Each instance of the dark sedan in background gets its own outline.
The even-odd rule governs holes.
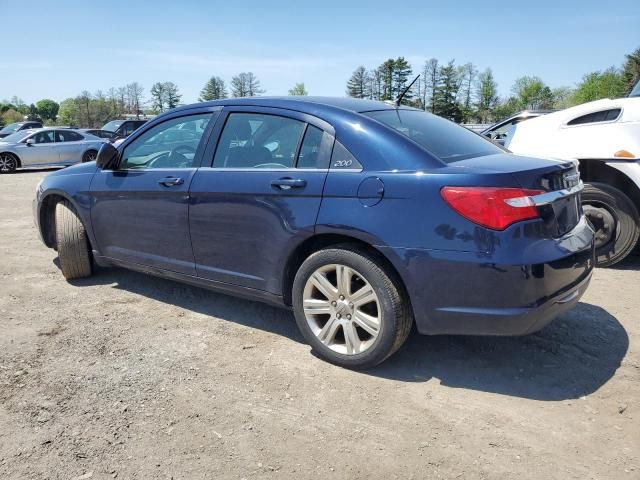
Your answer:
[[[402,345],[414,323],[421,334],[519,335],[535,331],[578,302],[589,282],[593,266],[593,233],[580,209],[581,182],[573,163],[512,156],[489,141],[450,122],[418,110],[365,100],[303,97],[273,98],[260,97],[210,102],[174,109],[152,120],[131,135],[118,148],[104,143],[96,161],[48,175],[37,189],[33,213],[45,245],[57,249],[62,272],[68,280],[92,275],[92,260],[101,266],[116,265],[293,309],[299,328],[319,356],[344,367],[362,368],[380,363]]]

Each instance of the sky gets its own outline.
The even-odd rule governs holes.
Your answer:
[[[541,0],[522,2],[439,1],[299,1],[261,0],[228,1],[162,0],[149,1],[0,0],[3,46],[0,56],[0,100],[17,96],[30,103],[46,97],[59,101],[79,94],[82,90],[103,91],[135,81],[142,84],[147,94],[155,81],[172,81],[178,85],[185,104],[195,102],[204,83],[214,74],[229,83],[233,75],[246,70],[257,75],[267,95],[284,95],[297,82],[303,82],[311,95],[345,96],[345,83],[359,64],[371,69],[391,57],[405,56],[417,71],[426,59],[434,57],[444,62],[454,58],[457,64],[473,62],[480,70],[491,67],[502,95],[507,95],[514,80],[523,75],[538,75],[551,87],[574,86],[585,73],[623,64],[624,56],[640,46],[640,0],[590,1]]]

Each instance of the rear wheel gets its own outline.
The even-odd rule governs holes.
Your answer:
[[[2,153],[0,156],[0,173],[4,174],[7,173],[13,173],[17,169],[18,163],[17,159],[14,155],[7,153]]]
[[[324,359],[332,363],[349,368],[366,368],[379,364],[398,349],[405,341],[410,331],[412,323],[411,311],[402,291],[378,261],[359,249],[345,245],[319,251],[308,257],[300,267],[294,280],[292,295],[294,312],[299,328],[315,352]]]
[[[83,156],[82,161],[84,163],[96,160],[97,156],[97,151],[95,150],[89,150],[85,152]]]
[[[82,278],[90,276],[92,272],[92,267],[88,241],[85,229],[76,212],[70,203],[66,200],[58,203],[55,210],[56,220],[55,224],[56,230],[56,241],[59,260],[62,273],[67,280]]]
[[[611,185],[600,183],[591,183],[585,185],[582,195],[583,208],[586,215],[595,228],[596,264],[601,267],[611,266],[621,261],[633,251],[640,235],[640,216],[636,207],[630,199],[621,191]]]

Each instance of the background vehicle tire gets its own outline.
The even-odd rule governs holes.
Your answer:
[[[2,153],[0,156],[0,174],[12,173],[16,170],[18,166],[18,162],[17,158],[13,155],[9,153]]]
[[[68,201],[61,201],[56,206],[56,241],[59,260],[62,273],[67,280],[82,278],[90,276],[92,272],[92,267],[89,249],[89,244],[85,229],[73,207]]]
[[[585,185],[582,195],[583,208],[587,217],[595,227],[596,233],[596,265],[602,267],[611,266],[623,260],[628,254],[632,252],[638,241],[640,234],[640,216],[636,207],[630,199],[623,192],[612,186],[601,183],[591,183]]]
[[[88,150],[83,154],[82,161],[84,163],[96,160],[97,156],[97,151],[95,150]]]
[[[293,309],[298,327],[314,351],[322,358],[334,364],[349,368],[368,368],[380,363],[400,348],[410,333],[413,320],[410,305],[393,274],[389,273],[377,260],[359,249],[349,245],[338,245],[312,254],[303,262],[295,276],[292,292]]]

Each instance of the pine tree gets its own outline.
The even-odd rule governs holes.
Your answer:
[[[152,85],[150,90],[152,106],[152,109],[158,112],[164,112],[165,96],[164,84],[161,82],[157,82]]]
[[[176,107],[179,103],[182,97],[179,93],[178,87],[175,83],[171,82],[165,82],[163,86],[165,91],[165,100],[167,109],[172,109]]]
[[[455,66],[454,61],[452,60],[448,63],[440,68],[439,77],[439,82],[436,87],[432,102],[434,113],[448,119],[458,123],[461,121],[461,110],[457,100],[459,85],[459,73]]]
[[[367,72],[364,66],[359,66],[353,73],[347,83],[347,88],[346,92],[348,96],[356,98],[366,98],[370,96],[369,91],[369,77]]]
[[[395,59],[389,59],[377,68],[381,78],[381,83],[382,89],[380,97],[380,100],[394,100],[394,81]]]
[[[220,99],[227,98],[228,94],[224,80],[217,76],[212,76],[207,82],[203,88],[200,95],[199,101],[207,101]]]
[[[394,62],[392,73],[392,88],[391,99],[394,100],[404,91],[412,79],[412,69],[410,65],[404,57],[398,57]],[[409,90],[405,95],[403,99],[403,104],[412,104],[413,93]]]
[[[487,68],[485,71],[481,72],[478,76],[476,87],[476,107],[480,121],[480,122],[485,123],[496,120],[495,115],[495,110],[498,104],[499,99],[497,90],[498,86],[493,76],[491,69]]]

